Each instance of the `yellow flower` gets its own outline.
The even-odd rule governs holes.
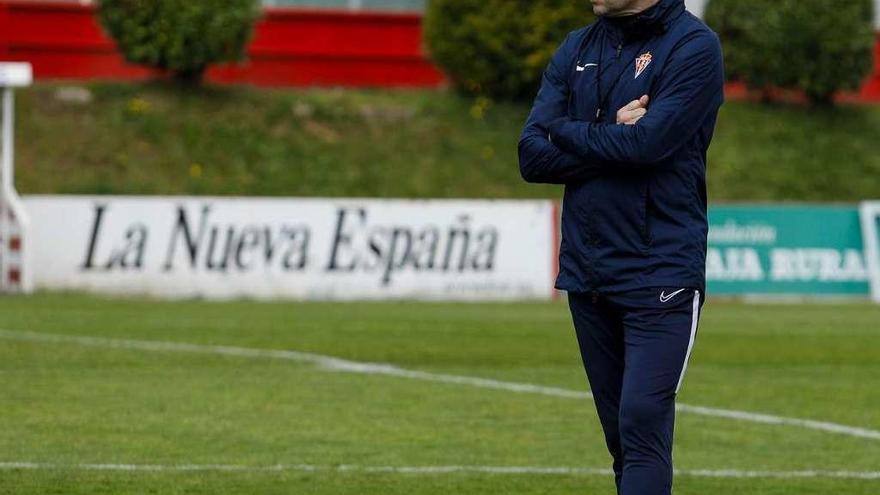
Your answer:
[[[129,100],[127,107],[128,112],[134,114],[141,114],[145,113],[150,110],[150,105],[148,101],[140,97],[136,97]]]
[[[474,102],[470,109],[470,113],[472,117],[476,120],[482,120],[488,110],[492,104],[491,100],[485,97],[477,97]]]
[[[189,174],[191,178],[199,178],[202,176],[203,168],[201,164],[196,162],[190,164],[189,170]]]

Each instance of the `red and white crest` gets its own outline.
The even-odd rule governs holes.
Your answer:
[[[635,77],[633,78],[638,78],[643,72],[650,64],[652,60],[652,56],[650,52],[648,52],[641,55],[636,59],[635,64]]]

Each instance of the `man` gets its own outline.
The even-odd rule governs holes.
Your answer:
[[[723,70],[720,44],[714,33],[685,9],[684,0],[591,0],[599,21],[568,36],[551,60],[519,143],[521,173],[528,182],[565,184],[559,274],[555,287],[569,292],[569,303],[582,357],[611,455],[619,495],[670,495],[672,488],[672,447],[675,398],[680,389],[694,341],[705,285],[705,255],[707,242],[706,155],[723,95]]]

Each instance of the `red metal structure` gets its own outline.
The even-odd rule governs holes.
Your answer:
[[[421,16],[417,14],[369,13],[294,9],[273,9],[269,8],[259,22],[248,50],[248,60],[242,64],[219,66],[209,70],[208,79],[219,82],[236,82],[275,86],[346,86],[435,87],[444,83],[443,75],[428,59],[422,48],[421,35]],[[28,61],[33,64],[36,79],[140,79],[152,76],[149,70],[126,63],[117,51],[113,42],[103,32],[96,18],[94,6],[54,2],[0,1],[0,60]]]
[[[875,51],[875,68],[873,74],[861,91],[860,96],[864,99],[869,101],[880,102],[880,35],[878,35]]]
[[[248,50],[248,61],[242,64],[213,67],[208,74],[209,80],[271,86],[436,87],[444,84],[444,76],[429,60],[422,46],[422,19],[420,14],[386,13],[267,8]],[[94,6],[48,1],[0,0],[0,60],[31,61],[37,79],[101,79],[122,80],[147,78],[153,75],[149,70],[125,63],[112,42],[103,32],[96,19]],[[880,37],[878,37],[877,64],[874,74],[855,98],[880,103]]]

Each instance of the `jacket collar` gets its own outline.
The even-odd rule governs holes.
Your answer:
[[[655,5],[638,14],[621,17],[601,17],[600,21],[607,29],[626,42],[646,37],[666,33],[673,21],[679,17],[685,10],[684,0],[659,0]]]

